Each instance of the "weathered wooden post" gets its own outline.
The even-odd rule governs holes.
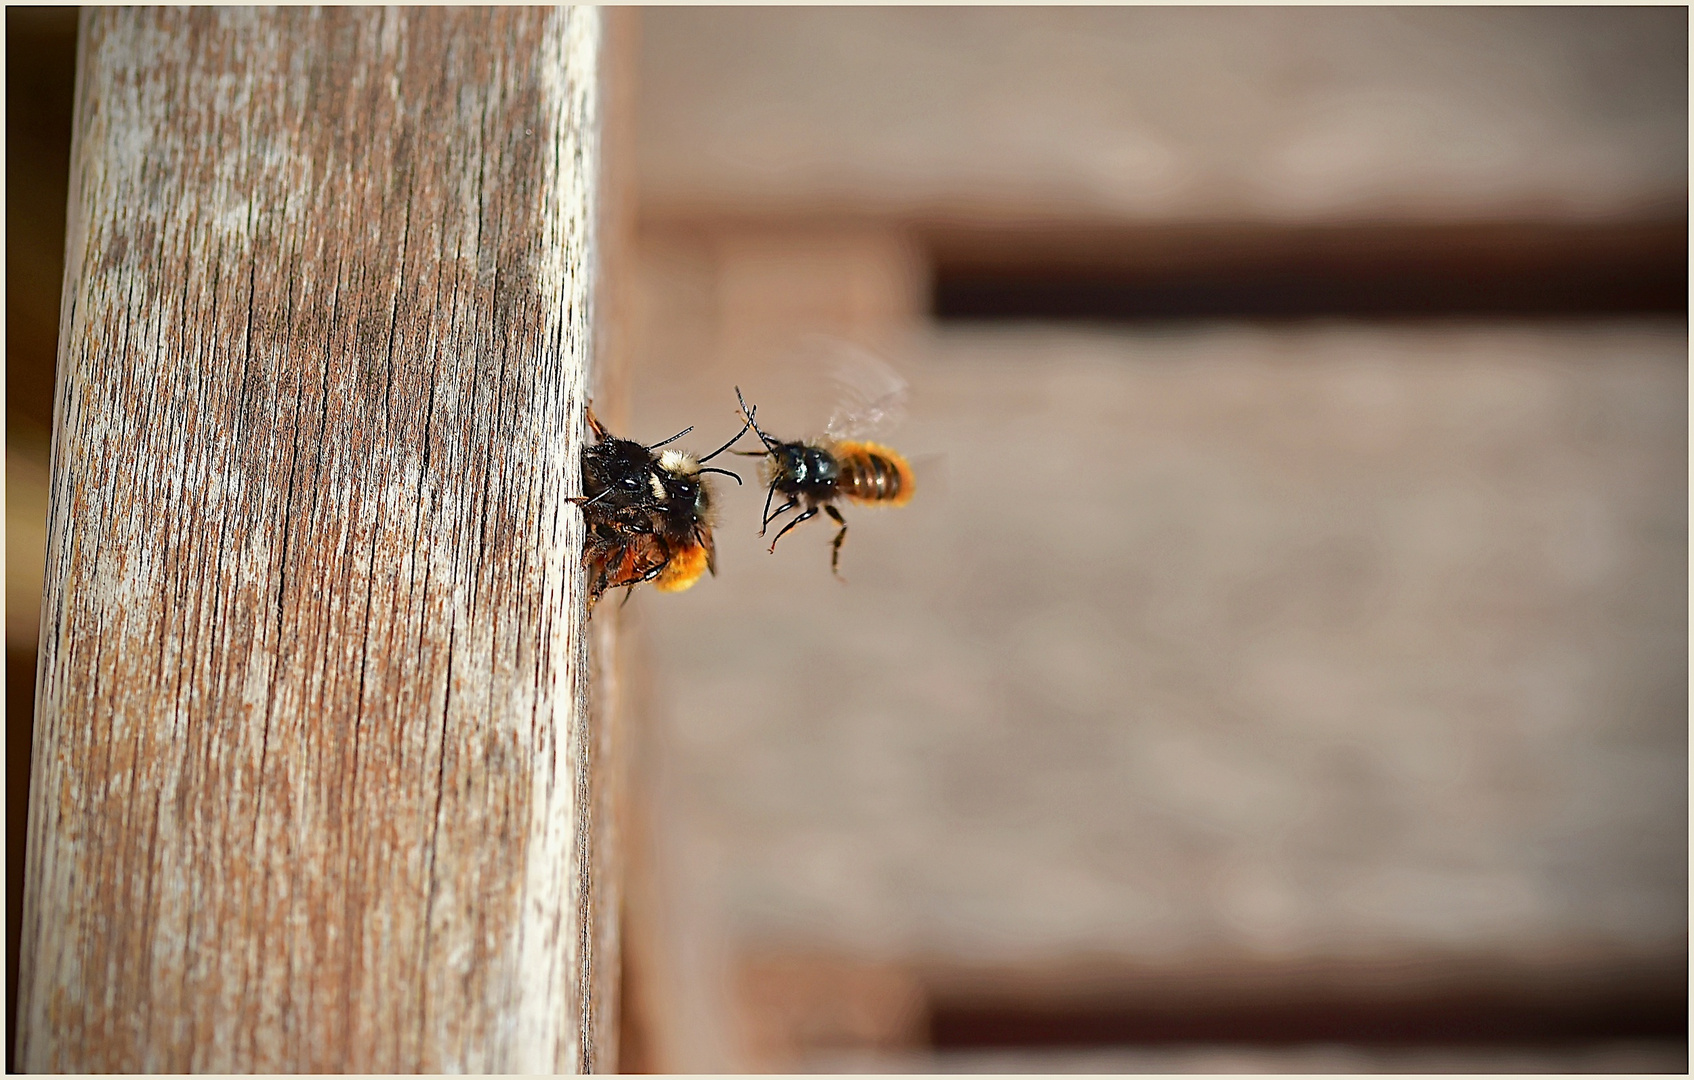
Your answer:
[[[607,987],[615,985],[615,882],[606,878],[593,725],[575,493],[595,326],[602,17],[594,9],[87,10],[82,24],[20,977],[19,1067],[71,1071],[578,1071],[614,1066]]]

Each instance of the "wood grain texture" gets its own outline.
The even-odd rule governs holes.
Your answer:
[[[593,1069],[606,1026],[596,1012],[609,924],[597,895],[592,756],[606,736],[591,726],[577,511],[562,500],[576,490],[593,325],[600,15],[590,10],[89,10],[82,27],[20,982],[19,1066],[29,1070],[554,1072]]]

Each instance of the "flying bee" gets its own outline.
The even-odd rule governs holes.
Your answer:
[[[800,511],[779,530],[768,549],[773,553],[777,542],[791,529],[823,511],[839,526],[832,543],[831,570],[839,579],[839,554],[848,525],[834,504],[840,498],[866,505],[904,506],[916,491],[913,472],[905,457],[885,445],[846,436],[879,423],[898,412],[904,401],[905,383],[887,365],[865,355],[849,372],[838,371],[837,378],[859,394],[838,407],[824,437],[797,442],[775,439],[759,427],[738,386],[735,391],[747,424],[764,443],[764,451],[738,453],[765,457],[764,478],[768,486],[760,536],[764,537],[770,524],[790,509]],[[880,382],[881,394],[865,395],[862,391],[866,374]],[[770,507],[777,493],[785,495],[785,501],[773,511]]]
[[[582,506],[588,530],[582,559],[589,572],[590,605],[607,590],[651,581],[659,591],[674,592],[690,588],[706,571],[715,574],[715,553],[712,534],[712,492],[704,473],[721,473],[742,482],[735,472],[703,465],[728,449],[748,430],[745,424],[729,442],[703,458],[677,449],[658,450],[690,433],[691,427],[651,446],[611,435],[589,409],[587,419],[596,441],[583,451],[583,496],[573,500]]]

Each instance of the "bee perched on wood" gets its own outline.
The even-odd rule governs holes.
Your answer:
[[[881,444],[851,437],[891,421],[903,408],[906,384],[891,368],[867,354],[859,354],[851,366],[837,370],[837,378],[847,391],[828,424],[825,437],[802,441],[782,441],[760,429],[738,386],[735,391],[747,424],[766,446],[763,451],[737,453],[765,457],[764,476],[768,488],[760,535],[764,537],[769,525],[788,510],[800,509],[773,537],[769,550],[791,529],[823,511],[839,526],[832,543],[831,570],[839,579],[839,554],[848,526],[834,504],[841,497],[859,504],[898,507],[909,502],[916,488],[912,469],[903,455]],[[777,493],[785,495],[785,501],[773,511],[770,507]]]
[[[689,433],[692,427],[650,446],[611,435],[589,409],[587,419],[596,441],[583,451],[583,496],[573,500],[582,507],[587,527],[583,558],[589,576],[590,606],[607,590],[651,581],[659,591],[674,592],[690,588],[705,571],[715,574],[711,489],[704,473],[721,473],[741,482],[739,475],[726,469],[704,467],[704,463],[729,449],[747,431],[747,424],[728,443],[701,459],[681,449],[654,452]]]

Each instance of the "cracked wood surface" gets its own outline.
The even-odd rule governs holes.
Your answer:
[[[601,17],[591,9],[87,10],[82,23],[20,980],[19,1067],[34,1071],[572,1071],[612,1065],[606,1014],[591,987],[607,985],[611,888],[596,875],[599,792],[590,749],[608,744],[590,721],[578,513],[572,508],[591,346]]]

